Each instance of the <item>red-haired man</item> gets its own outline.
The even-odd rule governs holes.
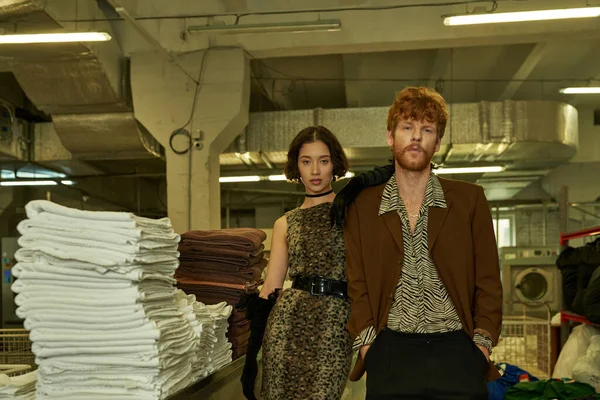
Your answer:
[[[502,297],[498,255],[491,214],[482,188],[469,183],[438,178],[432,171],[431,160],[440,147],[449,115],[444,98],[433,90],[422,87],[409,87],[399,93],[389,110],[387,124],[387,142],[393,153],[395,165],[389,169],[388,180],[382,184],[365,188],[348,208],[344,228],[347,253],[348,292],[352,302],[349,329],[361,354],[350,378],[357,381],[367,370],[367,399],[428,399],[487,400],[486,382],[500,376],[488,359],[501,331]]]

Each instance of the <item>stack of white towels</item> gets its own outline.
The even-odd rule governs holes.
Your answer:
[[[35,392],[36,378],[36,371],[10,377],[5,374],[0,374],[0,400],[8,399],[15,400],[35,400],[36,398]]]
[[[188,320],[198,339],[198,345],[194,354],[194,359],[192,369],[192,373],[194,380],[202,378],[218,370],[232,361],[232,344],[227,340],[228,320],[232,312],[232,307],[227,305],[225,302],[214,305],[206,305],[196,301],[195,295],[187,295],[182,291],[178,291],[179,308],[185,313]]]
[[[13,285],[18,316],[25,319],[25,327],[29,330],[38,369],[37,399],[163,399],[192,383],[195,377],[193,371],[202,336],[194,327],[193,317],[199,305],[191,304],[181,308],[173,275],[178,266],[177,244],[181,238],[173,231],[169,218],[155,220],[138,217],[130,213],[82,211],[65,207],[47,201],[37,200],[26,205],[27,218],[18,225],[21,235],[13,273],[18,278]]]

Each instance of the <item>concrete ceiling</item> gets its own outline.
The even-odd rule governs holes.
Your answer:
[[[442,15],[472,12],[476,6],[490,10],[492,1],[455,1],[450,6],[448,0],[286,0],[206,0],[195,2],[185,0],[97,0],[98,8],[89,8],[89,0],[52,0],[53,20],[68,30],[87,30],[108,22],[124,58],[137,52],[156,51],[156,43],[172,53],[191,52],[214,47],[242,46],[252,60],[252,92],[251,111],[384,106],[389,105],[397,91],[408,85],[424,84],[437,88],[450,103],[511,100],[548,100],[565,102],[580,107],[600,107],[600,95],[570,96],[558,94],[558,89],[565,86],[587,85],[600,77],[600,18],[462,27],[445,27],[442,22]],[[340,32],[287,33],[252,35],[214,35],[185,33],[191,25],[240,23],[307,21],[322,19],[339,19],[343,27]],[[42,13],[23,15],[11,13],[1,16],[0,27],[6,32],[30,32],[47,29],[55,24]],[[498,12],[587,6],[586,0],[497,0]],[[145,39],[113,10],[114,5],[123,6],[155,40],[154,44]],[[5,60],[25,54],[25,48],[13,47],[0,55],[0,71],[7,71]],[[45,46],[34,52],[36,59],[43,59]],[[29,1],[13,0],[15,4]]]
[[[448,5],[446,0],[406,1],[376,0],[292,0],[284,2],[273,0],[205,0],[201,2],[149,0],[118,0],[163,47],[172,52],[188,52],[218,46],[242,46],[253,60],[254,91],[269,98],[262,98],[262,104],[253,104],[253,110],[380,106],[389,104],[395,92],[406,85],[426,84],[439,87],[449,102],[470,102],[482,100],[554,100],[584,106],[600,104],[600,96],[568,96],[559,94],[558,89],[567,85],[587,85],[592,79],[600,79],[600,52],[594,51],[600,46],[600,18],[458,27],[445,27],[442,22],[443,15],[464,13],[480,6],[489,11],[492,3],[468,0]],[[233,35],[181,34],[191,25],[234,24],[237,17],[239,23],[274,23],[338,18],[343,26],[340,32],[285,33],[252,35]],[[585,0],[499,0],[496,12],[587,6]],[[154,49],[127,22],[117,19],[110,23],[125,54]]]

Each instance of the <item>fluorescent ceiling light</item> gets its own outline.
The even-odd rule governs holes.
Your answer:
[[[480,167],[475,167],[453,168],[442,168],[434,169],[434,173],[439,175],[440,174],[456,174],[479,173],[485,173],[500,172],[504,171],[504,167],[500,166],[482,166]]]
[[[285,175],[281,174],[280,175],[258,176],[248,176],[226,177],[220,177],[219,179],[220,183],[229,183],[250,182],[255,182],[259,181],[266,180],[274,182],[281,181],[286,181],[287,179]],[[356,175],[352,172],[347,172],[343,178],[350,178]]]
[[[107,41],[111,40],[111,36],[107,33],[103,32],[67,32],[63,33],[52,33],[30,34],[22,34],[0,35],[0,44],[18,44],[41,43],[54,43],[77,42],[88,42]]]
[[[287,180],[286,176],[282,174],[283,175],[271,175],[266,178],[270,181],[285,181]]]
[[[55,181],[49,180],[40,180],[20,181],[16,180],[14,181],[6,180],[4,181],[0,181],[0,186],[55,186],[59,184]],[[60,182],[65,185],[73,185],[75,182],[68,180],[64,180]]]
[[[560,93],[567,94],[600,94],[600,87],[566,87],[568,88],[563,88],[559,90]]]
[[[443,24],[447,26],[468,25],[513,22],[536,21],[581,18],[590,18],[600,16],[600,7],[584,7],[582,8],[554,9],[516,12],[472,14],[444,17]]]
[[[221,25],[193,26],[188,27],[188,32],[193,33],[224,34],[247,34],[270,33],[280,33],[285,32],[292,33],[316,31],[339,31],[341,28],[341,21],[336,19],[334,20],[302,21],[298,22],[265,23],[249,24]]]
[[[63,178],[67,176],[62,173],[57,173],[53,171],[44,170],[42,171],[33,171],[35,172],[21,170],[16,173],[11,170],[1,170],[0,175],[1,179],[10,179],[31,178],[35,179],[58,178]]]
[[[233,176],[231,177],[220,177],[219,180],[220,183],[228,183],[247,182],[256,182],[261,180],[261,176]]]

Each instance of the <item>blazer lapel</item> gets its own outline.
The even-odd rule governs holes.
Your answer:
[[[384,219],[384,220],[394,240],[400,254],[400,259],[402,261],[404,253],[403,251],[404,249],[402,231],[401,221],[399,216],[397,212],[388,212],[380,216]]]
[[[428,247],[430,251],[432,250],[439,233],[440,233],[442,226],[452,204],[447,200],[446,202],[447,206],[446,208],[434,207],[430,207],[428,211]]]
[[[445,208],[439,207],[429,207],[428,214],[428,248],[431,253],[437,238],[441,230],[446,217],[452,206],[452,200],[451,189],[443,178],[438,178],[438,180],[443,189],[446,206]]]

